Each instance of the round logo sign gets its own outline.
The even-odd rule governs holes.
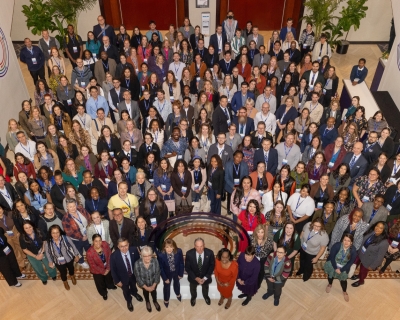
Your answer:
[[[9,66],[9,50],[6,38],[4,33],[2,29],[0,27],[0,77],[4,77],[6,74],[8,70]]]

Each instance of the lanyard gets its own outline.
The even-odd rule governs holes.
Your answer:
[[[327,224],[328,222],[329,217],[333,214],[332,213],[330,214],[327,216],[326,217],[326,213],[323,218],[324,224]]]
[[[200,170],[194,170],[194,174],[195,182],[198,181],[198,177]]]
[[[237,168],[235,164],[233,164],[233,166],[237,176],[239,176],[240,168],[240,164],[238,164]]]
[[[150,215],[153,215],[154,213],[154,209],[155,211],[156,204],[155,203],[151,206],[150,207]]]
[[[277,267],[278,267],[280,263],[277,258],[278,257],[275,257],[274,262],[275,264],[273,270],[273,276],[275,276]]]
[[[325,191],[322,191],[322,188],[319,193],[320,193],[320,199],[322,200],[325,194]]]
[[[376,143],[376,142],[370,145],[371,146],[366,147],[364,151],[366,152],[367,151],[373,147]]]
[[[25,151],[30,155],[28,156],[31,156],[30,151],[30,146],[28,141],[27,146],[28,144],[28,149],[25,149],[25,148],[21,142],[20,144],[21,146],[24,150]]]
[[[102,63],[104,67],[108,72],[109,69],[109,64],[107,63],[106,65],[102,60]]]
[[[131,204],[130,203],[129,196],[127,196],[127,198],[128,202],[127,202],[120,197],[119,197],[121,201],[123,201],[128,207],[130,211],[131,208]],[[142,192],[142,198],[144,194]],[[140,186],[139,189],[141,190]]]
[[[372,242],[375,235],[374,233],[373,235],[372,235],[366,240],[365,244],[368,245]]]
[[[399,199],[400,195],[398,191],[397,190],[393,198],[392,199],[391,205],[392,204],[397,200],[398,197]]]
[[[97,205],[96,207],[94,200],[92,198],[92,202],[94,210],[95,211],[97,211],[99,205],[99,201],[100,201],[98,198]]]
[[[320,170],[322,166],[321,164],[317,169],[316,165],[314,165],[313,174],[314,177],[317,175]]]
[[[181,174],[178,174],[179,177],[182,184],[184,183],[184,181],[185,173],[183,173],[181,177]]]
[[[78,114],[78,117],[83,125],[84,128],[85,126],[86,121],[85,117],[81,118]]]
[[[286,152],[286,145],[284,142],[284,146],[285,160],[288,156],[288,155],[290,152],[293,146],[289,148],[289,150],[290,151]]]
[[[311,236],[311,231],[308,236],[306,242],[305,240],[306,243],[316,235],[318,233],[313,233],[315,234]]]
[[[34,200],[38,202],[40,207],[41,203],[41,199],[40,201],[41,196],[39,195],[37,198],[36,195],[34,195]]]
[[[326,134],[330,132],[333,128],[329,129],[330,128],[325,128],[323,135],[324,138]]]
[[[9,229],[7,224],[6,223],[6,217],[4,214],[2,221],[3,219],[3,223],[7,230]]]
[[[293,211],[296,212],[298,208],[306,199],[304,199],[304,200],[300,202],[300,200],[301,196],[299,196],[296,206],[295,210]]]
[[[247,195],[247,196],[243,198],[244,203],[242,204],[246,205],[247,200],[250,194],[250,191],[252,190],[250,190]]]
[[[57,245],[55,241],[54,243],[53,239],[52,241],[57,250],[60,257],[62,256],[62,250],[61,252],[62,243],[60,238],[59,242],[60,240],[60,246]]]
[[[57,185],[60,190],[60,191],[63,195],[64,197],[65,195],[65,186],[63,186],[63,190],[64,189],[63,191],[59,185]]]
[[[128,89],[130,85],[130,79],[125,79],[125,82]]]
[[[86,228],[83,223],[79,215],[79,212],[77,212],[77,218],[71,215],[73,219],[77,222],[79,222],[79,224],[81,224],[84,229]]]
[[[395,176],[400,168],[400,163],[397,167],[396,165],[396,161],[394,161],[393,169],[392,174],[392,176]]]
[[[248,222],[250,231],[252,231],[254,222],[256,217],[254,216],[253,215],[251,222],[250,219],[250,215],[251,217],[250,213],[248,217]]]
[[[369,223],[372,221],[378,210],[376,209],[377,210],[373,209],[372,212],[372,214],[369,220]]]
[[[160,111],[160,113],[161,115],[165,107],[165,100],[161,109],[160,107],[160,103],[158,101],[158,107]]]
[[[338,202],[336,212],[339,213],[342,209],[344,205],[345,204],[343,204],[340,202]]]

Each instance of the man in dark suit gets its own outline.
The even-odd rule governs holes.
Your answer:
[[[366,160],[367,160],[369,164],[373,163],[378,159],[379,155],[382,151],[381,147],[380,146],[377,142],[378,138],[378,133],[374,131],[370,131],[368,135],[368,139],[363,142],[363,151],[362,153]]]
[[[112,220],[110,220],[109,229],[110,233],[110,237],[113,243],[113,247],[117,247],[118,243],[118,239],[122,237],[127,239],[131,245],[133,243],[135,234],[136,228],[134,221],[128,218],[124,217],[122,209],[118,208],[112,209]]]
[[[127,89],[120,86],[121,83],[119,79],[114,77],[113,80],[113,84],[114,88],[113,88],[109,91],[107,99],[111,110],[110,109],[110,114],[111,118],[113,121],[113,123],[116,123],[119,119],[118,106],[120,102],[124,101],[123,94]],[[116,114],[117,116],[118,118],[116,118]]]
[[[209,45],[212,45],[217,53],[220,54],[222,51],[227,40],[226,34],[223,34],[223,29],[221,25],[218,25],[216,29],[216,33],[212,35],[211,35],[209,43]]]
[[[112,44],[116,44],[116,38],[115,33],[113,29],[110,25],[106,24],[105,21],[104,17],[100,15],[97,19],[98,23],[98,25],[93,26],[93,32],[95,37],[100,41],[102,41],[103,37],[104,36],[108,36]]]
[[[260,162],[264,162],[266,166],[266,170],[274,176],[276,174],[278,165],[278,153],[276,149],[270,147],[273,145],[271,140],[267,138],[264,138],[261,143],[262,147],[255,152],[253,160],[253,167],[257,169],[257,164]]]
[[[192,128],[194,115],[194,109],[192,105],[191,104],[191,98],[189,97],[184,97],[183,100],[183,105],[181,109],[181,118],[184,118],[188,120],[188,128]]]
[[[251,135],[251,143],[254,148],[258,149],[262,148],[262,143],[264,138],[266,138],[273,142],[273,136],[268,132],[266,132],[266,126],[264,121],[259,121],[257,125],[257,129],[258,130],[251,132],[250,137]]]
[[[233,122],[236,126],[236,132],[240,134],[242,138],[247,135],[250,135],[251,132],[254,131],[254,121],[251,117],[247,117],[247,111],[246,107],[241,107],[238,113],[238,117],[234,118]]]
[[[361,58],[358,63],[358,65],[354,66],[353,67],[351,71],[350,78],[351,81],[353,86],[361,83],[364,81],[368,73],[368,69],[365,67],[366,61],[364,58]]]
[[[215,109],[212,116],[212,124],[214,129],[214,133],[215,137],[217,137],[219,133],[224,133],[228,132],[228,128],[232,121],[232,112],[229,106],[228,105],[228,100],[227,96],[223,95],[220,98],[220,105],[216,108]]]
[[[114,60],[117,64],[120,63],[120,58],[118,48],[113,44],[111,42],[110,38],[107,36],[103,36],[102,41],[102,43],[100,47],[99,52],[103,52],[104,51],[107,53],[108,57]],[[112,75],[115,76],[115,74]]]
[[[143,164],[149,152],[153,152],[155,155],[155,161],[159,162],[160,160],[160,149],[158,145],[158,144],[153,142],[153,137],[150,132],[146,132],[144,135],[144,143],[139,147],[138,156],[138,162],[139,164]]]
[[[319,72],[319,62],[315,60],[312,64],[312,69],[307,71],[302,75],[302,79],[306,80],[309,87],[310,91],[312,91],[316,83],[321,83],[323,87],[325,83],[325,80],[323,74]]]
[[[196,54],[200,54],[203,62],[208,53],[208,49],[204,46],[204,39],[201,38],[198,40],[197,47],[194,49],[193,56],[196,56]]]
[[[205,244],[203,238],[197,238],[194,243],[194,248],[189,250],[186,254],[185,269],[188,275],[188,280],[190,284],[191,301],[191,305],[195,307],[197,295],[197,286],[200,285],[202,286],[202,293],[204,298],[207,305],[211,305],[211,301],[208,294],[209,290],[209,285],[212,281],[212,275],[214,270],[215,262],[214,252],[212,250],[205,248]]]
[[[363,175],[368,167],[368,162],[365,158],[361,153],[363,149],[363,144],[360,142],[356,142],[353,147],[353,152],[351,152],[347,153],[345,157],[343,159],[343,163],[348,163],[350,168],[350,176],[351,178],[350,185],[348,186],[352,187],[354,183],[357,178]]]
[[[231,147],[225,144],[226,140],[226,137],[225,133],[220,132],[217,137],[217,142],[211,145],[208,151],[208,157],[207,155],[208,163],[209,165],[210,163],[211,157],[216,154],[219,155],[222,160],[223,166],[229,161],[233,160],[233,151]]]
[[[232,59],[231,58],[231,50],[230,52],[229,50],[225,52],[224,59],[220,60],[219,63],[220,68],[223,74],[227,75],[231,75],[232,73],[233,68],[236,66],[236,61]]]
[[[135,122],[136,128],[139,128],[139,124],[140,124],[139,120],[140,114],[139,106],[137,101],[132,100],[132,96],[130,91],[126,90],[123,94],[123,98],[124,100],[119,103],[118,109],[119,113],[119,117],[122,118],[121,115],[122,111],[128,111],[129,114],[131,119]]]
[[[19,198],[19,196],[17,192],[11,184],[5,181],[4,175],[0,175],[0,204],[2,207],[7,209],[7,211],[11,211],[13,208],[13,204],[15,200]]]
[[[138,247],[130,246],[128,240],[123,237],[119,237],[117,244],[117,249],[111,254],[110,261],[111,274],[115,284],[122,289],[124,297],[127,302],[128,310],[132,312],[134,310],[132,302],[132,295],[140,302],[144,299],[138,294],[138,290],[136,284],[136,278],[134,274],[134,263],[140,259],[140,254],[137,248]]]
[[[233,96],[231,103],[231,107],[234,113],[235,117],[240,108],[244,106],[247,99],[248,98],[254,99],[252,100],[255,101],[255,97],[253,93],[252,92],[248,92],[248,83],[244,81],[244,82],[241,83],[241,90],[236,92]]]
[[[285,51],[285,53],[289,53],[289,57],[290,61],[295,63],[298,64],[301,62],[301,54],[300,50],[295,46],[297,46],[296,41],[292,41],[291,44],[290,48]]]

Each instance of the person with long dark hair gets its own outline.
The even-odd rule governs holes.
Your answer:
[[[153,175],[154,181],[154,187],[157,188],[158,193],[163,197],[163,200],[174,200],[174,195],[172,186],[171,181],[171,174],[173,170],[170,163],[167,158],[163,158],[160,160],[160,164]]]
[[[328,293],[331,291],[332,285],[334,279],[338,279],[342,288],[344,299],[347,303],[349,301],[349,297],[347,293],[347,280],[351,265],[353,264],[357,256],[357,251],[353,245],[353,234],[345,233],[342,238],[342,241],[334,244],[331,248],[328,260],[324,265],[324,270],[328,277],[328,284],[326,288],[326,292]]]
[[[320,181],[312,185],[310,193],[310,197],[315,201],[315,210],[321,209],[326,201],[331,200],[333,199],[334,195],[333,189],[331,185],[328,184],[329,178],[328,174],[324,174],[320,176]]]
[[[378,221],[378,222],[372,225],[364,234],[361,248],[358,251],[358,256],[354,263],[355,263],[357,267],[360,266],[359,274],[351,276],[351,280],[359,280],[352,284],[353,287],[357,287],[364,284],[365,279],[370,271],[375,270],[381,266],[384,257],[388,249],[388,229],[386,223],[382,221]]]
[[[315,208],[315,204],[314,200],[310,196],[310,192],[311,188],[309,184],[304,184],[301,188],[299,193],[294,193],[288,200],[286,208],[288,212],[290,217],[290,221],[292,221],[296,226],[296,231],[300,234],[302,231],[305,224],[307,223],[314,212]]]
[[[262,198],[263,209],[263,213],[266,214],[272,210],[277,202],[277,201],[281,201],[283,202],[285,206],[288,198],[288,197],[287,193],[282,191],[282,185],[281,181],[277,180],[273,183],[271,190],[264,194]]]
[[[276,181],[280,181],[282,185],[281,190],[281,191],[285,192],[288,196],[291,196],[296,190],[296,183],[295,179],[292,178],[290,174],[290,166],[287,164],[283,165],[282,165],[281,169],[280,169],[278,174],[277,174],[275,179]]]
[[[49,229],[47,237],[47,240],[44,244],[44,251],[49,262],[50,269],[56,267],[59,272],[65,288],[66,290],[70,290],[67,278],[67,271],[68,271],[73,285],[76,285],[76,279],[74,274],[75,270],[74,266],[74,262],[78,262],[81,257],[71,238],[65,235],[64,231],[57,225],[52,225]]]
[[[155,228],[158,224],[164,221],[168,218],[168,209],[163,199],[159,195],[155,187],[151,187],[147,192],[145,199],[141,203],[139,207],[139,211],[140,215],[144,217],[148,226]]]
[[[299,192],[302,185],[307,183],[307,185],[309,181],[308,178],[308,173],[305,171],[306,165],[303,161],[299,161],[294,169],[291,171],[290,175],[294,180],[295,178],[296,186],[296,192]]]
[[[205,164],[207,159],[205,150],[201,146],[199,138],[197,136],[193,136],[189,141],[189,143],[187,149],[186,148],[184,159],[187,163],[196,156],[196,157],[200,157]]]
[[[337,221],[338,217],[336,211],[334,210],[335,206],[335,203],[331,200],[326,200],[328,201],[324,202],[323,208],[317,210],[314,214],[313,218],[321,218],[323,221],[325,228],[326,233],[330,236]]]
[[[207,176],[206,167],[203,161],[200,157],[196,156],[189,162],[188,167],[190,172],[192,176],[192,183],[191,187],[193,196],[192,197],[194,205],[194,212],[203,211],[203,208],[201,208],[201,199],[203,192],[204,187],[207,181]]]
[[[350,168],[348,164],[346,163],[341,163],[338,167],[329,174],[329,183],[332,187],[336,195],[338,191],[344,187],[346,188],[349,186],[351,178],[350,175]]]
[[[41,213],[45,212],[44,211],[44,205],[49,202],[51,202],[50,194],[43,191],[43,189],[40,185],[38,181],[35,179],[31,179],[28,183],[28,191],[25,193],[24,197],[24,201],[28,206],[32,206],[33,207]]]
[[[273,238],[274,244],[274,251],[277,251],[278,246],[284,246],[286,249],[286,256],[291,260],[292,268],[293,268],[295,256],[296,256],[301,247],[301,243],[299,235],[295,229],[295,224],[289,220],[285,224],[282,229],[275,233]],[[289,274],[292,275],[292,269]]]
[[[258,225],[264,225],[266,222],[264,215],[261,213],[259,203],[256,199],[252,199],[248,201],[248,202],[245,210],[242,210],[238,216],[238,223],[242,225],[244,229],[248,232],[248,234],[252,235],[255,229]]]
[[[25,204],[25,202],[21,199],[17,199],[14,203],[13,207],[13,211],[12,218],[14,222],[14,224],[16,228],[19,233],[22,233],[23,231],[22,225],[25,220],[30,220],[35,226],[37,229],[40,216],[40,212],[32,206]]]
[[[246,306],[251,300],[253,296],[257,293],[258,289],[258,284],[257,282],[260,268],[260,264],[258,260],[255,255],[256,251],[255,247],[250,244],[240,255],[237,261],[239,267],[239,271],[236,283],[238,289],[243,292],[237,297],[242,298],[247,298],[243,301],[242,306]]]
[[[335,195],[332,200],[335,204],[335,210],[339,218],[350,213],[354,207],[354,205],[352,201],[351,202],[351,197],[350,190],[346,187],[341,187],[336,193],[335,191]]]
[[[290,218],[285,208],[284,202],[280,200],[277,200],[274,205],[272,210],[265,213],[266,226],[267,225],[268,226],[267,233],[269,239],[273,239],[275,234],[283,228],[287,221],[290,221]]]
[[[241,180],[239,184],[235,189],[232,194],[230,205],[230,209],[233,214],[233,219],[236,223],[240,214],[244,210],[248,210],[248,205],[250,204],[250,200],[254,200],[257,204],[256,208],[255,208],[257,212],[260,212],[258,203],[260,203],[261,199],[260,195],[258,191],[252,188],[252,182],[250,176],[246,175]],[[263,222],[265,224],[265,217]]]
[[[207,172],[207,184],[208,190],[207,194],[209,199],[211,203],[211,207],[210,212],[217,214],[221,214],[221,198],[223,194],[224,190],[225,174],[222,162],[222,160],[219,155],[216,154],[211,157]]]
[[[153,230],[152,226],[147,224],[145,217],[141,215],[139,215],[136,219],[135,221],[136,229],[134,230],[133,239],[132,245],[140,249],[144,247],[144,246],[151,245],[149,241],[149,239],[150,235]]]
[[[380,173],[380,178],[382,182],[386,184],[389,180],[392,171],[388,164],[387,164],[389,157],[385,152],[381,152],[376,160],[372,163],[370,165],[368,169],[372,169],[373,168],[377,169]]]
[[[399,246],[400,240],[400,219],[396,219],[388,223],[389,232],[388,230],[388,236],[389,246],[387,251],[385,255],[385,261],[384,265],[380,268],[379,273],[379,274],[383,274],[388,266],[394,261],[398,259],[400,256]]]
[[[178,159],[175,163],[173,171],[171,175],[171,182],[175,195],[175,201],[176,205],[181,205],[182,201],[186,202],[190,206],[192,203],[191,187],[192,183],[192,176],[189,171],[186,162],[182,159]]]
[[[327,168],[325,157],[323,152],[321,151],[316,151],[308,162],[307,166],[306,167],[306,171],[308,174],[309,179],[309,183],[312,185],[320,180],[321,177],[327,173],[328,167]]]

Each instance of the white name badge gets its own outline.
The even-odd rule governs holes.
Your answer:
[[[309,86],[309,90],[312,91],[313,90],[313,86]]]
[[[283,159],[282,162],[283,165],[285,165],[289,162],[288,161],[287,159]]]
[[[85,82],[81,82],[81,87],[85,87]]]
[[[396,179],[394,178],[390,178],[390,182],[394,184],[396,181]]]
[[[323,94],[326,94],[326,89],[323,89]]]
[[[234,185],[239,185],[240,181],[239,179],[234,179]]]
[[[343,267],[343,265],[338,263],[337,264],[337,268],[339,268],[339,269]]]
[[[149,179],[149,181],[152,185],[154,183],[154,179]]]
[[[166,79],[166,77],[163,77],[163,81],[167,80]]]
[[[107,178],[105,178],[105,183],[108,185],[109,184],[111,180]]]
[[[359,82],[360,79],[359,78],[355,78],[354,80],[355,82]]]
[[[146,59],[144,59],[144,61],[146,64],[148,60]]]
[[[307,45],[305,44],[303,44],[303,49],[306,49],[307,47]]]
[[[334,162],[329,162],[328,167],[331,168],[334,166]]]
[[[48,54],[50,55],[51,51],[52,50],[48,50]]]
[[[136,148],[135,144],[134,146],[132,146],[133,149],[137,149]]]
[[[299,134],[299,139],[302,139],[303,135],[303,133]]]
[[[261,197],[263,196],[264,192],[261,190],[259,190],[259,193]]]
[[[231,122],[232,121],[228,120],[227,121],[228,126],[230,126]]]
[[[194,187],[195,190],[198,190],[199,188],[199,184],[195,184]]]
[[[13,231],[6,231],[8,236],[14,236],[14,235]]]
[[[73,52],[76,53],[78,52],[78,47],[73,47]]]
[[[42,214],[44,212],[44,208],[43,207],[39,207],[38,211],[39,210]]]
[[[273,234],[274,234],[280,230],[278,229],[274,229],[272,230]]]
[[[253,231],[247,231],[248,235],[253,235]]]
[[[114,152],[110,151],[110,156],[113,157],[114,157]]]
[[[32,58],[32,62],[33,64],[37,64],[37,62],[36,58]]]
[[[72,101],[73,100],[69,99],[68,98],[67,103],[69,106],[72,105]]]
[[[363,246],[361,249],[362,253],[365,253],[366,252],[366,248]]]
[[[397,248],[399,243],[398,241],[392,241],[391,245],[393,248]]]
[[[231,101],[232,100],[228,99],[228,103],[231,103]]]
[[[388,204],[387,207],[386,205],[387,210],[391,211],[392,207],[392,206]]]
[[[95,53],[93,53],[93,58],[96,58],[97,54]]]
[[[167,191],[166,185],[162,184],[161,185],[162,192],[163,190],[164,192]]]
[[[317,204],[317,208],[320,209],[323,207],[323,202],[318,202]]]
[[[170,100],[172,104],[174,102],[174,98],[172,97],[170,97]]]
[[[157,224],[156,218],[152,218],[150,219],[151,225],[152,226],[156,226]]]
[[[183,159],[183,156],[182,155],[178,155],[177,158],[178,159]]]
[[[65,258],[63,257],[58,257],[58,259],[57,259],[59,264],[65,264],[66,262]]]
[[[307,244],[305,241],[302,245],[303,250],[305,251],[307,248]]]
[[[11,251],[11,250],[8,246],[4,248],[3,251],[7,256]]]
[[[369,202],[370,200],[370,198],[366,196],[365,195],[362,199],[362,202]]]
[[[210,181],[208,181],[208,187],[211,188],[212,186],[212,182]]]
[[[182,193],[186,193],[187,189],[188,188],[183,186],[182,185],[181,190]]]
[[[145,90],[145,86],[144,86],[141,87],[143,92]]]
[[[241,210],[246,210],[246,206],[241,206]]]
[[[200,81],[200,77],[196,77],[196,81]]]
[[[300,190],[300,188],[296,188],[296,192],[295,190],[296,193],[300,193],[301,188]]]
[[[315,180],[310,179],[309,182],[311,185],[315,184]]]
[[[135,69],[136,73],[140,72],[139,71],[139,69]]]

